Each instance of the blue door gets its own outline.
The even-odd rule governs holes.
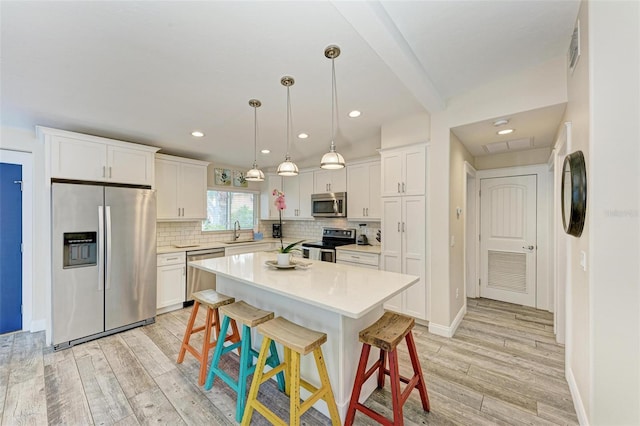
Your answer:
[[[21,250],[22,236],[22,193],[21,189],[22,173],[22,165],[0,163],[0,334],[22,329],[22,316],[21,312],[22,298],[22,254]]]

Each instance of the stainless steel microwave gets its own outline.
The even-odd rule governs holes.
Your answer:
[[[346,192],[338,192],[334,193],[312,194],[311,199],[312,207],[311,205],[312,216],[317,217],[347,217],[347,196]]]

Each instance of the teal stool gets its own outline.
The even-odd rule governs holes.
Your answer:
[[[247,377],[255,371],[254,359],[260,354],[251,347],[251,328],[274,318],[274,313],[259,309],[242,301],[222,306],[218,309],[223,318],[220,335],[225,336],[228,331],[230,320],[234,320],[238,324],[242,323],[242,333],[241,340],[226,346],[224,339],[218,339],[205,385],[205,390],[210,390],[213,386],[216,375],[230,386],[237,393],[236,414],[236,421],[241,422],[244,413],[246,402],[246,387]],[[239,347],[240,358],[238,380],[235,380],[219,367],[220,358],[225,354]],[[273,368],[277,367],[280,363],[274,341],[270,345],[270,355],[267,360],[267,364]],[[279,390],[284,392],[285,388],[284,374],[281,372],[276,375]]]

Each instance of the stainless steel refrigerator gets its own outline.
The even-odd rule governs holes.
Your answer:
[[[52,312],[54,349],[60,349],[154,321],[156,309],[156,193],[151,189],[54,182],[52,186]]]

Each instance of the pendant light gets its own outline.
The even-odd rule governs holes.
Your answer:
[[[286,131],[287,148],[286,152],[285,161],[280,164],[277,169],[277,174],[281,176],[294,176],[298,175],[298,168],[296,164],[292,162],[289,153],[289,144],[290,136],[292,132],[290,128],[291,114],[290,88],[295,82],[294,78],[289,76],[285,76],[281,78],[281,84],[287,88],[287,108]]]
[[[257,161],[257,108],[261,106],[261,102],[256,99],[249,100],[249,104],[254,110],[254,160],[252,168],[246,174],[245,179],[248,181],[258,181],[256,182],[264,181],[265,177],[263,172],[258,168]]]
[[[340,169],[345,167],[345,161],[342,155],[337,152],[335,148],[335,144],[334,140],[336,135],[335,128],[335,117],[337,110],[337,93],[335,71],[335,65],[334,61],[340,54],[340,48],[335,45],[329,45],[324,52],[326,58],[331,59],[332,65],[332,106],[331,129],[331,143],[329,152],[323,155],[320,167],[324,169]]]

